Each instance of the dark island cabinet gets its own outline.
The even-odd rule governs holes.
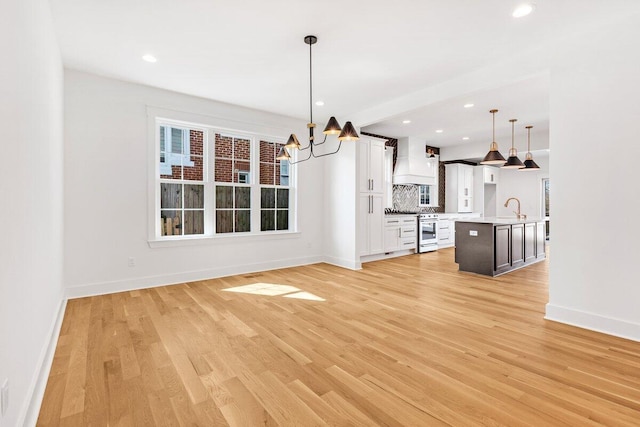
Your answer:
[[[456,221],[456,249],[455,260],[459,265],[459,270],[477,273],[492,276],[496,276],[526,266],[544,259],[546,239],[544,221],[523,221],[513,221],[507,224],[488,221]]]
[[[535,260],[537,256],[536,249],[537,242],[536,237],[537,227],[537,223],[528,223],[524,225],[524,262],[526,263],[531,262]]]

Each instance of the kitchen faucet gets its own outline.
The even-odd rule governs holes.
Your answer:
[[[511,200],[515,200],[517,203],[517,210],[513,212],[516,214],[518,220],[526,220],[526,215],[520,213],[521,204],[519,199],[515,197],[510,197],[512,198],[508,198],[504,205],[506,207],[508,207],[508,205]]]

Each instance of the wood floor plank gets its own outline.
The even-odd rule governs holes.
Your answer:
[[[496,278],[458,272],[452,248],[435,252],[367,263],[360,272],[323,264],[283,269],[73,300],[68,302],[38,422],[39,426],[138,426],[151,425],[174,426],[305,426],[312,425],[352,426],[474,426],[478,425],[505,426],[638,426],[640,418],[640,343],[544,320],[545,305],[548,299],[548,260]],[[323,298],[324,302],[227,291],[223,289],[257,283],[292,286]]]

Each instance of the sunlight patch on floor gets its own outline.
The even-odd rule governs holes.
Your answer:
[[[276,296],[283,296],[287,298],[301,299],[315,301],[326,301],[325,299],[308,292],[302,291],[294,286],[277,284],[263,283],[252,284],[223,289],[221,291],[240,293],[244,293],[257,295]]]

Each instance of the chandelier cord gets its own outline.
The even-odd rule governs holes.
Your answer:
[[[313,110],[312,106],[313,102],[313,98],[312,93],[313,93],[312,86],[312,43],[309,43],[309,73],[310,77],[309,81],[310,103],[309,102],[310,108],[310,123],[313,123]]]

